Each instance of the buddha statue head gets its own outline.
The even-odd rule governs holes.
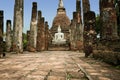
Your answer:
[[[61,28],[59,24],[58,29],[58,33],[61,33]]]

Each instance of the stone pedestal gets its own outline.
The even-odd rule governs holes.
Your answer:
[[[32,13],[30,27],[30,37],[29,44],[30,48],[29,51],[36,51],[36,47],[37,35],[37,3],[35,2],[33,2]]]
[[[9,52],[11,51],[12,41],[12,37],[11,24],[11,20],[7,20],[6,25],[6,51]]]
[[[23,0],[15,0],[14,11],[14,17],[13,30],[13,45],[12,43],[13,47],[13,51],[16,52],[23,52],[23,44],[22,39],[23,25],[23,2],[24,4]]]

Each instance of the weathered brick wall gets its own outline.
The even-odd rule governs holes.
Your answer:
[[[93,56],[93,57],[97,59],[101,59],[106,62],[112,64],[116,65],[120,65],[120,40],[115,40],[117,41],[103,41],[99,42],[97,46],[96,47],[95,49],[94,47]]]

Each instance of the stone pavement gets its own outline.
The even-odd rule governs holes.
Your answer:
[[[88,59],[84,58],[84,54],[79,52],[63,51],[45,51],[43,52],[35,52],[37,53],[24,52],[24,54],[10,54],[5,58],[0,59],[0,80],[119,80],[120,75],[119,73],[120,71],[114,69],[110,70],[108,65],[106,69],[105,66],[107,65],[106,63],[104,67],[102,65],[97,63],[98,61],[96,63],[92,64],[89,63],[94,61],[96,60]],[[112,71],[112,70],[115,72],[113,73],[118,75],[109,75],[110,74],[109,71],[113,72]],[[116,76],[118,77],[116,78],[111,78]]]

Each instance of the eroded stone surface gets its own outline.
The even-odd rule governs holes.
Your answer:
[[[81,17],[81,1],[80,0],[76,0],[76,12],[73,12],[73,20],[71,21],[70,30],[70,46],[71,50],[81,50],[83,45],[82,46],[83,42],[83,29]]]
[[[93,80],[100,80],[104,79],[115,80],[113,79],[117,80],[117,77],[119,80],[120,71],[107,64],[94,60],[90,58],[84,58],[84,57],[83,53],[67,51],[46,51],[44,52],[38,52],[34,53],[24,52],[24,54],[10,54],[5,58],[0,59],[0,79],[5,80],[64,80],[68,79],[73,80],[81,80],[83,79],[88,80],[83,72],[84,71],[86,72],[89,77],[93,78]]]
[[[14,40],[13,38],[13,42],[12,46],[13,44],[12,48],[14,52],[19,51],[19,52],[23,52],[23,47],[22,38],[23,24],[23,8],[24,10],[23,5],[24,4],[23,0],[15,0],[14,11],[14,17],[13,30],[13,36]]]
[[[32,13],[31,19],[30,30],[30,34],[29,47],[29,51],[36,51],[36,45],[37,39],[36,41],[37,37],[37,3],[35,2],[33,2]]]
[[[0,79],[5,80],[59,80],[74,79],[72,80],[76,79],[79,79],[84,78],[85,75],[81,72],[78,71],[80,70],[79,68],[76,64],[71,58],[69,55],[71,54],[69,51],[63,52],[65,51],[50,51],[52,52],[32,53],[24,52],[24,54],[14,55],[15,54],[11,55],[8,55],[8,57],[4,59],[0,59],[0,72],[1,76],[0,74]],[[72,53],[72,55],[73,54],[75,53]]]
[[[9,51],[7,52],[11,51],[12,40],[12,36],[10,35],[12,35],[11,26],[11,20],[7,20],[6,26],[7,24],[6,33],[6,51]]]

